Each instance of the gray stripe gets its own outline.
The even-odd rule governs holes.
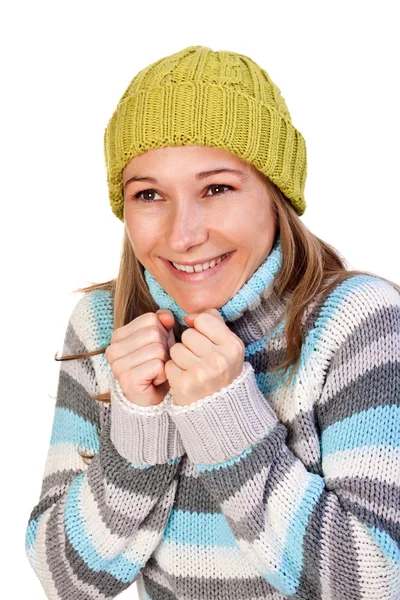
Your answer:
[[[75,477],[84,472],[84,469],[75,470],[71,469],[64,469],[61,471],[57,471],[47,476],[43,479],[42,487],[40,497],[43,497],[52,487],[59,486],[63,486],[66,490]]]
[[[65,535],[63,525],[60,532],[60,523],[63,524],[63,518],[64,502],[60,502],[54,509],[48,521],[46,533],[46,553],[47,559],[54,583],[61,598],[75,597],[81,600],[93,600],[93,597],[75,586],[65,565],[64,560],[68,561],[73,571],[81,580],[95,586],[95,578],[100,585],[96,586],[103,594],[106,591],[104,587],[105,582],[108,581],[108,574],[102,572],[97,574],[89,570],[87,566],[73,549]],[[119,583],[113,578],[111,583],[114,587]]]
[[[360,564],[357,559],[358,554],[356,550],[356,541],[353,535],[353,531],[352,526],[347,514],[343,514],[343,509],[337,497],[331,493],[324,492],[324,495],[329,495],[327,499],[329,506],[325,505],[325,514],[326,518],[332,518],[332,522],[330,528],[335,534],[334,539],[322,538],[322,545],[324,549],[329,551],[329,555],[332,585],[335,593],[340,592],[343,598],[361,598],[361,591],[359,583],[361,576],[359,572],[359,567],[365,567],[365,563]],[[321,535],[320,523],[316,522],[314,536]]]
[[[263,440],[257,444],[244,456],[238,461],[232,464],[228,468],[214,469],[210,471],[201,471],[199,474],[200,478],[218,502],[222,502],[234,495],[246,483],[267,466],[276,464],[278,454],[279,456],[279,463],[284,458],[282,454],[282,447],[286,434],[286,429],[279,421],[272,432]]]
[[[301,590],[301,597],[310,600],[322,600],[322,592],[320,576],[321,576],[321,549],[323,548],[320,531],[325,509],[325,496],[323,493],[319,498],[310,516],[307,524],[302,548],[303,554],[302,569],[300,579],[299,590]]]
[[[176,498],[174,505],[174,509],[189,512],[199,512],[211,514],[219,514],[222,512],[217,501],[204,485],[199,477],[186,476],[181,473],[179,480],[179,493]]]
[[[359,376],[345,387],[341,389],[331,397],[325,403],[317,403],[316,408],[316,412],[322,431],[339,421],[370,408],[393,405],[400,406],[400,362],[391,362],[375,367]],[[351,368],[344,366],[348,363],[342,363],[345,368]],[[371,395],[371,389],[375,391]]]
[[[208,600],[212,599],[221,600],[261,600],[265,599],[272,600],[285,600],[286,596],[281,595],[262,575],[258,576],[242,578],[234,576],[228,579],[214,577],[210,572],[204,576],[194,577],[182,576],[178,577],[168,573],[153,561],[148,565],[157,570],[162,578],[168,582],[173,592],[158,583],[151,577],[152,569],[150,568],[143,572],[143,583],[152,600],[174,600],[178,598],[202,600]]]
[[[98,404],[90,395],[87,389],[77,381],[68,373],[61,368],[59,375],[57,394],[57,401],[56,406],[58,407],[69,409],[79,416],[96,425],[100,426],[99,411]],[[79,359],[80,362],[88,359]]]
[[[376,480],[372,478],[353,476],[355,477],[335,478],[329,479],[329,489],[334,491],[340,498],[341,505],[368,525],[374,526],[387,532],[395,539],[400,539],[400,506],[399,502],[400,494],[400,474],[399,477],[399,485]],[[368,506],[368,499],[371,499],[371,506]],[[377,495],[377,488],[379,492]]]

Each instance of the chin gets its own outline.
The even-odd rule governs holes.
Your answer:
[[[212,303],[209,299],[204,302],[192,303],[188,303],[182,302],[182,303],[177,300],[177,304],[181,307],[184,312],[189,313],[200,313],[213,308],[219,308],[223,306],[224,302],[218,302]]]

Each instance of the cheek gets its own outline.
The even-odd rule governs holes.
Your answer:
[[[138,257],[147,254],[156,244],[159,239],[160,229],[156,223],[150,219],[144,219],[139,215],[126,215],[125,220],[125,224],[127,232],[129,238],[134,252]]]

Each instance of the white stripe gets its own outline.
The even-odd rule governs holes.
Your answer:
[[[49,448],[44,471],[44,478],[54,473],[70,469],[80,471],[86,471],[88,466],[83,462],[82,458],[77,451],[77,447],[74,443],[61,442],[51,445]]]
[[[324,474],[325,482],[329,483],[332,479],[350,477],[370,477],[375,480],[398,485],[399,481],[400,457],[400,447],[395,448],[384,446],[364,446],[353,450],[349,449],[333,453],[322,458],[322,467]]]
[[[242,578],[251,577],[259,574],[248,562],[243,560],[243,556],[239,548],[218,547],[176,543],[164,539],[154,551],[153,556],[157,561],[158,565],[168,573],[177,577],[197,577],[201,574],[211,577],[226,579],[233,577]]]
[[[343,365],[338,365],[337,370],[340,370],[340,377],[335,377],[335,370],[332,369],[321,398],[319,404],[323,404],[361,375],[370,371],[374,368],[389,362],[393,362],[396,355],[394,348],[400,348],[400,334],[395,331],[385,336],[383,336],[367,345],[360,347],[360,351],[352,356],[352,362],[343,369]],[[400,355],[396,360],[400,360]]]
[[[80,499],[81,513],[83,519],[86,536],[90,539],[93,546],[100,556],[105,559],[112,558],[125,552],[129,544],[129,559],[135,562],[142,563],[147,554],[149,546],[159,534],[155,532],[147,530],[143,532],[140,530],[126,538],[113,533],[108,528],[103,519],[89,485],[87,479],[85,479],[82,486]],[[131,504],[131,511],[132,515],[136,514],[140,518],[148,514],[157,499],[153,499],[149,497],[137,495],[137,499],[135,504]],[[125,502],[122,489],[120,502]]]
[[[320,569],[319,571],[321,587],[321,597],[325,600],[336,600],[337,596],[333,596],[334,591],[331,585],[331,575],[330,560],[334,560],[335,556],[330,551],[332,543],[336,543],[336,533],[331,526],[334,521],[334,511],[331,502],[326,502],[324,510],[322,514],[320,534],[320,550],[319,554],[320,558]]]
[[[360,588],[362,600],[398,600],[400,588],[399,566],[389,562],[383,552],[375,542],[372,536],[355,516],[349,513],[349,521],[352,528],[355,541],[355,546],[358,580]]]
[[[46,596],[49,600],[62,600],[58,593],[53,581],[53,577],[48,565],[47,561],[45,540],[48,521],[53,511],[58,509],[58,505],[54,505],[43,515],[38,524],[36,531],[36,541],[35,545],[36,551],[36,572],[45,592]]]

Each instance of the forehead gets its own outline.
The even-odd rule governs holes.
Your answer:
[[[177,164],[190,166],[195,164],[210,169],[225,165],[245,172],[250,172],[255,168],[248,163],[225,149],[205,146],[169,146],[149,150],[132,158],[124,168],[123,174],[148,167],[161,168],[167,164],[169,166]]]

